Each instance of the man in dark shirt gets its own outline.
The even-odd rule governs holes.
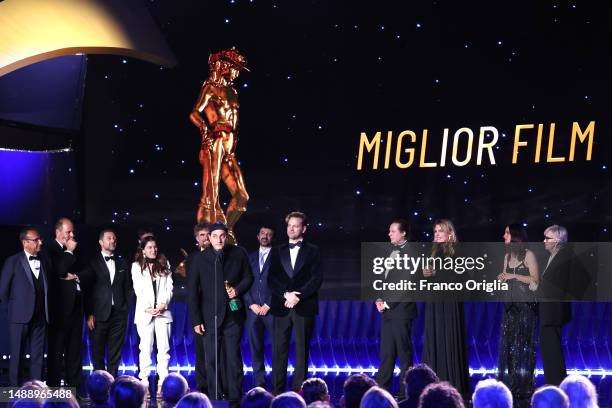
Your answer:
[[[211,246],[195,256],[188,275],[188,297],[190,318],[196,334],[204,336],[208,385],[209,391],[215,400],[219,398],[218,375],[220,371],[217,363],[219,354],[218,350],[221,346],[224,352],[229,402],[231,407],[238,407],[242,393],[243,363],[240,347],[245,316],[245,309],[242,297],[250,288],[253,278],[246,251],[242,248],[229,244],[227,227],[222,222],[209,225]]]

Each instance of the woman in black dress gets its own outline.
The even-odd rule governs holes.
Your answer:
[[[507,385],[512,392],[515,407],[529,407],[534,388],[534,374],[536,359],[536,352],[535,348],[536,338],[537,308],[533,291],[539,282],[539,270],[537,260],[533,252],[527,248],[527,237],[524,229],[519,224],[512,224],[505,227],[504,240],[506,247],[503,270],[498,279],[509,284],[509,291],[507,301],[504,305],[504,312],[498,362],[498,379]],[[535,302],[525,302],[532,297]]]
[[[448,381],[461,393],[464,399],[469,399],[469,371],[468,358],[465,334],[464,308],[462,302],[454,301],[446,301],[444,302],[431,302],[426,305],[423,354],[423,362],[430,366],[442,381]],[[456,257],[456,245],[458,241],[454,225],[450,220],[442,219],[436,221],[434,225],[434,241],[431,257]],[[457,278],[454,271],[437,271],[430,269],[424,269],[423,276],[429,279],[443,278],[447,281]],[[451,275],[442,277],[442,273]]]

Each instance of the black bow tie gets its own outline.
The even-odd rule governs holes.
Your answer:
[[[41,259],[37,256],[33,256],[31,254],[28,259],[29,259],[29,261],[35,260],[39,261]]]
[[[65,251],[67,250],[67,247],[65,245],[61,245],[62,250]]]
[[[295,243],[289,243],[289,249],[292,249],[296,247],[297,245],[297,247],[301,247],[302,245],[302,241],[299,241]]]
[[[114,255],[112,256],[104,256],[104,260],[107,262],[111,260],[114,261],[115,261],[115,257]]]

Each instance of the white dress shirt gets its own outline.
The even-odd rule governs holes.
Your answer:
[[[36,259],[37,260],[30,260],[29,257],[32,256],[37,256],[32,254],[31,254],[24,250],[27,259],[31,269],[37,280],[39,278],[40,268],[40,260]]]
[[[112,286],[114,279],[116,270],[115,267],[115,261],[111,259],[107,260],[103,257],[114,256],[113,254],[106,254],[103,252],[101,252],[103,259],[105,262],[110,274],[110,280],[111,286]],[[114,305],[114,300],[112,294],[111,297],[111,304]]]
[[[291,261],[292,268],[295,268],[295,265],[296,261],[300,248],[301,247],[296,245],[295,247],[289,249]],[[302,242],[300,241],[302,240],[298,241],[296,242]]]
[[[264,265],[271,250],[271,247],[260,247],[259,252],[259,263],[260,273],[263,269],[263,265]]]

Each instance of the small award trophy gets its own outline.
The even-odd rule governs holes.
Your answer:
[[[231,311],[233,312],[239,310],[241,307],[241,302],[239,299],[235,298],[229,300],[229,306]],[[225,281],[225,284],[226,292],[230,286],[228,281]]]

